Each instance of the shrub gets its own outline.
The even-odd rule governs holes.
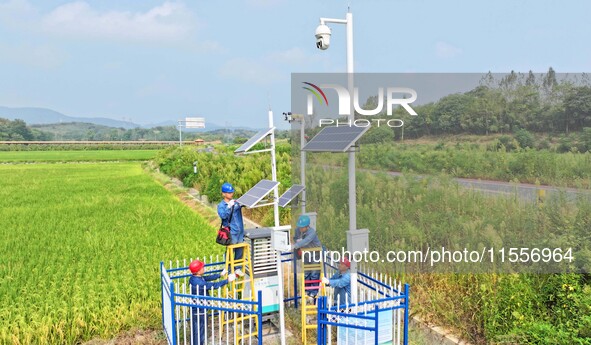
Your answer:
[[[520,129],[516,131],[514,136],[516,141],[518,142],[520,147],[523,148],[533,148],[534,146],[534,137],[532,133],[524,129]]]

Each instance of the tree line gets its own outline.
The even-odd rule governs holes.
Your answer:
[[[404,120],[404,137],[419,137],[427,135],[468,134],[484,135],[512,133],[520,129],[536,132],[559,134],[568,134],[591,126],[591,82],[586,74],[558,76],[550,67],[547,73],[535,74],[531,71],[526,74],[512,72],[498,79],[490,72],[483,77],[478,86],[468,92],[448,95],[434,102],[413,106],[418,116],[408,116],[402,107],[396,110],[395,115]],[[374,109],[377,102],[375,97],[369,97],[364,109]],[[402,135],[401,129],[395,129],[398,138]],[[383,114],[377,117],[388,118]]]
[[[51,140],[52,135],[35,129],[30,128],[23,120],[11,120],[0,118],[0,141],[20,141]]]
[[[161,126],[150,128],[135,128],[129,129],[109,127],[95,124],[78,122],[37,125],[29,126],[21,119],[11,120],[0,118],[0,141],[99,141],[138,141],[142,140],[167,141],[179,141],[179,130],[173,126]],[[195,132],[183,131],[183,140],[190,141],[200,138],[208,142],[217,141],[228,143],[239,143],[245,141],[256,132],[248,129],[218,129],[213,131],[201,132]],[[289,131],[284,131],[277,132],[277,138],[285,138],[289,137]]]

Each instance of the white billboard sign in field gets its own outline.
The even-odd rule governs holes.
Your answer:
[[[188,128],[205,128],[205,119],[201,117],[186,117],[185,120],[185,127]]]

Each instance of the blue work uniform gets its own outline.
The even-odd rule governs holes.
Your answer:
[[[307,231],[303,232],[298,228],[296,228],[296,235],[295,239],[296,241],[293,247],[296,250],[302,248],[306,248],[323,247],[318,237],[315,229],[310,227]],[[308,271],[303,278],[306,280],[320,280],[320,271]],[[310,253],[313,257],[309,259],[307,255],[302,255],[305,263],[319,262],[314,259],[314,253]],[[311,289],[306,291],[307,295],[311,297],[315,297],[318,293],[318,289]],[[319,283],[310,283],[304,285],[309,286],[319,287]]]
[[[336,306],[337,302],[342,305],[346,303],[349,304],[351,303],[351,284],[350,286],[351,279],[350,272],[348,269],[345,273],[338,272],[332,276],[329,280],[329,285],[334,288],[334,303]]]
[[[232,208],[228,208],[228,203],[223,200],[218,204],[217,212],[222,222],[222,226],[230,226],[231,243],[236,244],[244,242],[244,229],[243,218],[241,210],[241,206],[236,202]],[[237,248],[234,252],[235,259],[241,259],[243,255],[243,248]],[[228,224],[230,217],[232,213],[231,222]]]
[[[189,283],[191,287],[191,295],[207,296],[212,289],[217,289],[227,284],[229,280],[223,280],[211,282],[220,278],[220,274],[212,274],[204,276],[198,276],[194,275],[190,277]],[[203,345],[207,343],[205,338],[206,328],[206,309],[196,307],[192,307],[192,329],[193,345]]]

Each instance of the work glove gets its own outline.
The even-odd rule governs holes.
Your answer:
[[[228,274],[227,270],[225,269],[224,268],[220,274],[222,276],[224,276]]]
[[[232,273],[233,274],[229,274],[228,277],[228,282],[232,282],[236,279],[236,275]]]
[[[330,283],[329,279],[325,277],[322,277],[322,283],[325,285],[329,285]]]
[[[233,199],[229,202],[228,203],[228,208],[232,208],[234,206],[235,202],[235,200]]]

